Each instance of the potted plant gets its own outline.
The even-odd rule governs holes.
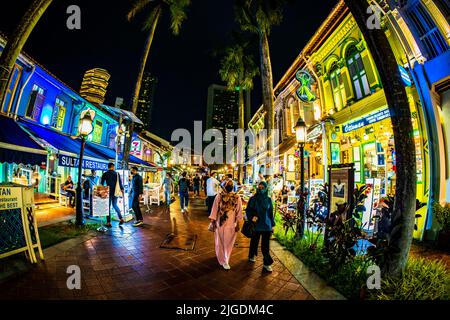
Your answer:
[[[440,228],[438,235],[438,247],[446,251],[450,251],[450,204],[446,203],[443,207],[439,203],[435,203],[433,207],[435,214],[435,216]]]

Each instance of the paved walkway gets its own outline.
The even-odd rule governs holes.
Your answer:
[[[260,254],[255,264],[247,263],[248,247],[248,240],[239,234],[230,264],[232,268],[227,272],[218,265],[214,251],[213,234],[207,231],[208,221],[203,199],[193,199],[189,215],[181,215],[177,202],[172,205],[171,214],[162,208],[155,208],[145,216],[145,225],[141,228],[133,228],[130,223],[120,228],[116,225],[106,234],[101,234],[83,241],[69,241],[59,246],[62,250],[47,249],[48,256],[45,262],[40,263],[24,274],[0,284],[0,299],[188,299],[278,299],[282,300],[297,299],[314,299],[275,256],[274,272],[270,274],[262,272],[262,258]],[[197,235],[196,248],[192,251],[161,249],[160,245],[167,234],[173,232],[182,235]],[[82,276],[82,290],[71,290],[66,289],[67,269],[71,265],[80,265]]]

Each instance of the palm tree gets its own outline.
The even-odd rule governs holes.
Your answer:
[[[17,59],[24,46],[35,26],[53,0],[34,0],[30,5],[10,37],[0,57],[0,106],[2,106],[8,83],[13,69]]]
[[[267,147],[269,158],[269,162],[272,162],[271,151],[275,148],[272,136],[274,128],[274,100],[273,79],[269,45],[269,38],[272,27],[280,24],[282,20],[282,10],[286,0],[235,0],[235,9],[236,19],[242,30],[251,32],[257,34],[259,40],[260,68],[262,85],[263,103],[265,111],[265,129],[268,130],[268,138]]]
[[[412,240],[415,220],[416,192],[416,163],[411,114],[407,96],[393,51],[383,30],[377,29],[370,30],[367,26],[367,9],[369,5],[368,0],[345,0],[365,39],[367,46],[373,57],[383,84],[385,94],[390,111],[395,143],[396,157],[396,185],[391,234],[389,244],[392,255],[388,256],[387,262],[382,270],[392,276],[399,276],[405,268]]]
[[[190,0],[135,0],[127,15],[129,21],[135,18],[137,14],[144,12],[146,15],[143,28],[145,31],[149,31],[141,58],[138,75],[136,81],[132,99],[131,111],[136,114],[143,75],[146,67],[148,58],[153,40],[156,28],[163,12],[168,10],[170,13],[170,18],[171,22],[170,27],[174,35],[178,35],[182,24],[187,19],[187,9],[191,2]],[[131,135],[126,139],[124,149],[124,162],[128,164],[130,145],[131,147]],[[134,129],[134,126],[132,123],[130,130],[131,133]]]
[[[260,74],[258,68],[254,61],[252,53],[250,52],[252,43],[250,39],[244,39],[239,33],[233,33],[233,44],[225,49],[220,65],[219,73],[222,80],[226,82],[229,88],[233,90],[237,89],[239,93],[239,129],[245,130],[245,106],[244,91],[249,92],[253,87],[253,78]],[[244,142],[241,136],[241,141],[239,141],[237,153],[238,153],[239,164],[238,169],[238,180],[241,180],[241,172],[242,167],[241,160],[243,159],[244,149]]]

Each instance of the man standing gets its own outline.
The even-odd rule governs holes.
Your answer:
[[[212,173],[210,178],[206,181],[207,204],[208,208],[208,214],[211,214],[212,207],[216,196],[219,190],[220,184],[220,182],[214,177],[215,173]]]
[[[135,214],[136,221],[133,225],[135,228],[144,224],[142,215],[140,207],[140,202],[142,198],[143,194],[143,181],[142,177],[138,173],[138,167],[132,167],[131,170],[132,180],[130,194],[130,199],[132,199],[132,208]]]
[[[207,181],[209,178],[209,174],[207,173],[205,174],[203,174],[202,181],[202,186],[205,196],[206,198],[207,196],[207,191],[206,187],[207,185]]]
[[[116,193],[117,184],[118,185],[123,196],[124,189],[119,173],[115,172],[115,167],[114,163],[108,163],[108,170],[102,176],[100,185],[105,185],[105,182],[109,189],[109,213],[107,217],[107,222],[106,227],[112,227],[111,222],[111,206],[113,207],[117,214],[120,220],[119,225],[123,225],[124,221],[122,217],[120,209],[117,204],[118,195],[114,193]]]
[[[188,173],[184,172],[182,174],[182,178],[179,180],[178,185],[179,190],[180,206],[182,213],[187,212],[188,205],[189,201],[189,181],[186,177]]]

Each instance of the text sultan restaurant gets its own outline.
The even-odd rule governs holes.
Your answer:
[[[55,199],[59,197],[60,187],[70,174],[76,184],[79,159],[79,154],[81,142],[80,138],[71,136],[57,131],[47,126],[43,126],[29,120],[21,118],[15,120],[2,116],[0,130],[3,142],[0,146],[2,151],[1,164],[2,171],[1,182],[11,181],[26,185],[35,185],[36,191]],[[90,175],[92,170],[96,170],[96,175],[100,176],[107,168],[108,163],[116,161],[116,153],[114,149],[93,142],[87,141],[85,148],[82,167]],[[153,165],[130,154],[130,163],[139,167],[144,171],[152,169]],[[5,131],[5,124],[9,126]]]

